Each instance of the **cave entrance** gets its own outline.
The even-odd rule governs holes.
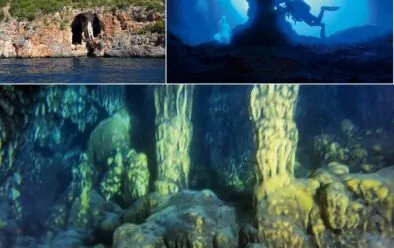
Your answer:
[[[97,15],[98,14],[88,13],[81,13],[76,16],[73,21],[71,25],[72,29],[71,28],[72,34],[72,44],[76,45],[78,44],[82,44],[83,37],[86,40],[89,40],[91,38],[89,34],[92,33],[93,37],[96,37],[101,33],[102,29],[102,24]],[[89,30],[90,26],[92,30]]]
[[[96,37],[101,33],[102,27],[101,21],[99,19],[97,15],[98,14],[94,14],[93,23],[92,21],[93,32],[93,36]]]
[[[82,32],[84,23],[88,22],[87,21],[86,16],[85,18],[84,14],[78,14],[74,19],[72,23],[72,44],[76,45],[77,44],[82,44]]]
[[[232,5],[237,12],[240,16],[242,18],[243,22],[246,22],[248,19],[248,14],[249,4],[247,0],[230,0]]]

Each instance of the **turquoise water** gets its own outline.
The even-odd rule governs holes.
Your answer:
[[[0,59],[0,83],[79,83],[83,84],[92,83],[162,83],[165,79],[165,59],[127,58],[37,58],[35,59]]]

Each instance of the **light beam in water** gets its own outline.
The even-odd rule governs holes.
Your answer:
[[[230,1],[233,6],[244,20],[246,22],[248,18],[248,16],[247,14],[249,6],[247,1],[245,0],[230,0]]]

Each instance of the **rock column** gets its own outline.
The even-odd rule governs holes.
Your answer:
[[[157,86],[154,91],[156,115],[155,123],[156,125],[156,147],[157,169],[157,179],[154,185],[156,191],[162,194],[173,194],[184,188],[188,188],[188,181],[190,165],[190,147],[192,136],[192,124],[191,119],[193,95],[193,86],[186,85]]]
[[[275,0],[248,0],[249,7],[248,14],[249,20],[242,28],[236,29],[232,39],[232,44],[239,46],[246,46],[255,45],[259,46],[264,45],[285,45],[288,43],[286,34],[292,34],[293,32],[290,24],[287,23],[284,15],[281,15],[275,11]]]
[[[264,195],[273,191],[278,187],[288,184],[294,176],[295,154],[298,138],[298,132],[294,118],[294,113],[299,86],[293,85],[255,85],[251,93],[250,100],[251,119],[254,125],[254,136],[257,147],[257,152],[256,156],[257,162],[255,169],[257,181],[255,191],[256,200],[260,200]]]

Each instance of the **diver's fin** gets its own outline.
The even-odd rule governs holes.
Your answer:
[[[321,10],[328,11],[336,11],[340,9],[340,7],[338,6],[323,6],[322,5]]]

